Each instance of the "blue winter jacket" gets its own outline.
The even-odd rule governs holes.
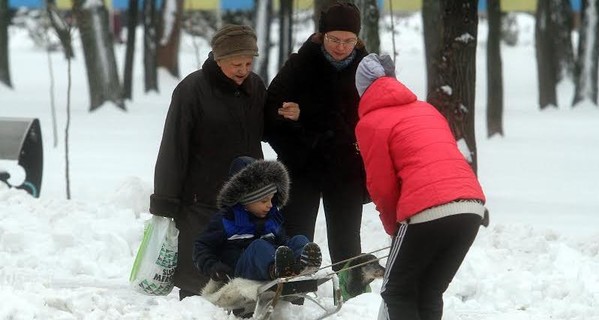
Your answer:
[[[234,205],[236,206],[224,208],[215,214],[205,230],[197,236],[194,242],[193,259],[194,264],[197,269],[204,274],[209,275],[213,265],[219,261],[228,264],[234,271],[239,258],[243,252],[250,244],[254,240],[262,238],[271,242],[276,246],[284,245],[287,241],[287,237],[282,226],[283,218],[277,207],[274,205],[268,214],[265,218],[259,218],[255,216],[240,205]]]

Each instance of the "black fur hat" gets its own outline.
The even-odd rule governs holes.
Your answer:
[[[245,156],[241,156],[233,160],[230,169],[230,175],[229,179],[224,185],[217,196],[217,204],[218,208],[230,207],[240,203],[245,204],[257,200],[261,197],[276,191],[273,200],[274,205],[281,207],[287,203],[289,195],[290,180],[288,172],[284,165],[278,161],[260,160]]]

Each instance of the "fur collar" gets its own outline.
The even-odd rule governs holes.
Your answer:
[[[241,170],[230,177],[218,194],[217,199],[217,204],[218,208],[231,207],[238,203],[240,198],[249,190],[254,190],[269,184],[275,184],[277,191],[273,199],[273,204],[278,207],[284,206],[288,202],[290,181],[288,171],[283,164],[277,161],[258,160],[249,164]]]

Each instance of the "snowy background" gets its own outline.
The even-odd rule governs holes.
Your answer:
[[[179,302],[177,288],[166,297],[148,297],[135,292],[128,286],[128,277],[143,231],[144,221],[149,220],[148,202],[153,186],[153,170],[171,93],[178,81],[162,71],[159,76],[160,93],[144,94],[142,60],[138,53],[134,73],[134,101],[128,101],[126,113],[107,103],[93,113],[88,112],[89,102],[82,50],[77,46],[73,63],[72,112],[70,139],[70,169],[72,200],[66,200],[65,184],[64,133],[66,118],[67,65],[62,53],[56,52],[48,56],[45,51],[34,46],[25,30],[13,28],[9,30],[12,89],[0,85],[0,117],[38,118],[41,122],[44,144],[44,172],[41,197],[36,200],[23,191],[0,187],[0,319],[236,319],[198,296]],[[476,122],[480,180],[486,193],[491,214],[491,227],[480,229],[478,237],[446,294],[444,319],[518,320],[559,319],[599,320],[599,109],[588,102],[571,109],[573,87],[570,82],[559,85],[559,107],[540,112],[537,103],[537,88],[534,46],[534,20],[529,15],[518,16],[520,36],[517,46],[502,46],[505,102],[504,117],[505,137],[486,138],[485,118],[486,96],[486,21],[480,21],[477,65]],[[426,86],[421,19],[419,14],[396,20],[397,76],[422,99]],[[380,281],[374,281],[373,292],[349,300],[332,319],[375,319],[380,302]],[[363,252],[372,251],[390,245],[373,206],[366,205],[362,231]],[[180,55],[180,71],[184,76],[198,68],[197,45],[201,64],[210,50],[205,40],[183,36]],[[276,311],[276,319],[314,319],[320,310],[308,302],[302,307],[283,303]],[[53,147],[50,92],[55,94],[58,117],[58,147]],[[392,53],[392,37],[388,21],[382,23],[382,53]],[[317,293],[324,303],[332,303],[331,286],[324,284]],[[321,214],[317,225],[316,242],[327,248]],[[313,29],[309,26],[294,31],[297,43],[302,43]],[[116,45],[118,66],[123,66],[125,47]],[[264,144],[267,159],[276,157],[271,148]],[[49,59],[55,79],[54,89],[50,84]],[[0,166],[11,168],[13,163],[0,160]],[[270,77],[277,72],[273,64]]]

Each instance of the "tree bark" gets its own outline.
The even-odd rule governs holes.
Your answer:
[[[127,99],[132,99],[133,67],[134,63],[134,59],[136,36],[136,31],[138,23],[138,16],[139,12],[138,5],[138,0],[129,0],[129,4],[127,14],[127,37],[125,58],[124,73],[124,97]]]
[[[366,50],[371,53],[380,53],[379,21],[379,10],[377,4],[377,0],[356,0],[354,1],[361,13],[361,18],[362,26],[360,34],[360,38],[365,42]]]
[[[597,88],[598,82],[598,71],[599,39],[598,37],[599,27],[597,19],[599,18],[599,5],[596,0],[583,0],[581,13],[581,23],[579,31],[578,56],[575,66],[574,73],[575,90],[572,105],[575,106],[585,99],[596,105],[598,96]]]
[[[74,52],[72,46],[71,26],[65,22],[58,12],[55,3],[50,1],[46,1],[46,6],[50,22],[56,33],[60,41],[63,48],[66,59],[70,59],[74,58]]]
[[[104,4],[85,0],[75,0],[73,8],[75,13],[80,31],[82,44],[84,53],[88,77],[90,98],[90,112],[101,106],[104,102],[109,101],[113,102],[120,108],[124,110],[125,108],[117,69],[112,36],[109,30],[109,25],[108,12]]]
[[[426,67],[427,75],[426,79],[427,83],[427,97],[435,90],[434,86],[435,82],[433,80],[440,71],[437,69],[440,49],[441,37],[443,30],[441,22],[441,5],[440,1],[434,0],[424,0],[422,8],[423,32],[424,38]]]
[[[573,79],[574,57],[571,34],[573,23],[573,11],[569,0],[550,0],[552,22],[554,25],[555,34],[553,36],[555,50],[557,77],[558,82],[565,79]]]
[[[478,0],[463,0],[461,1],[440,1],[441,9],[441,15],[442,37],[437,52],[431,52],[434,60],[427,62],[433,65],[433,77],[429,81],[428,102],[435,106],[447,119],[450,127],[463,154],[475,172],[477,172],[477,161],[474,119],[475,110],[474,106],[476,69],[476,55],[478,20]]]
[[[9,43],[8,35],[9,15],[8,4],[8,0],[0,0],[0,82],[11,88],[12,88],[11,78],[10,74],[9,53],[8,47]]]
[[[162,17],[160,25],[160,40],[158,44],[157,57],[157,66],[166,68],[169,73],[178,79],[180,75],[178,60],[181,30],[181,23],[183,12],[183,0],[164,0],[162,7]]]
[[[269,81],[268,68],[270,57],[270,49],[271,45],[270,38],[270,26],[272,22],[272,1],[268,0],[255,0],[256,13],[254,18],[257,37],[257,43],[259,51],[259,56],[255,59],[253,69],[263,80],[267,85]]]
[[[502,63],[500,46],[501,40],[501,19],[500,0],[487,0],[487,10],[489,23],[487,47],[487,136],[491,137],[497,134],[503,136],[503,86]]]
[[[535,33],[535,42],[537,62],[537,67],[539,91],[539,105],[542,110],[550,106],[557,107],[557,98],[556,87],[558,79],[558,71],[556,65],[556,55],[553,38],[555,35],[554,25],[551,19],[551,7],[549,1],[538,1],[537,6]]]
[[[284,64],[293,50],[293,39],[292,35],[293,23],[293,0],[280,0],[279,21],[280,28],[279,31],[279,50],[278,65],[278,69],[281,69]]]
[[[145,92],[154,91],[158,92],[157,57],[157,21],[155,1],[151,0],[145,0],[143,7],[144,40],[144,80]]]

